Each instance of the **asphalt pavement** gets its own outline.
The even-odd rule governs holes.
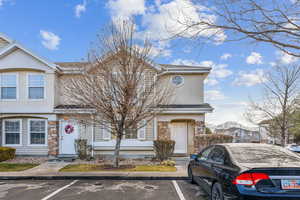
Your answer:
[[[199,186],[191,184],[189,180],[10,180],[4,181],[0,180],[0,199],[3,200],[75,200],[93,200],[97,199],[106,200],[133,200],[137,199],[154,200],[202,200],[208,200],[208,197]]]

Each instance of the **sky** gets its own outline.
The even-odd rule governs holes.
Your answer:
[[[186,0],[41,0],[0,0],[0,32],[17,41],[37,54],[54,62],[85,60],[92,43],[96,38],[96,34],[108,23],[121,19],[134,18],[137,29],[137,38],[148,37],[153,45],[153,54],[157,55],[154,60],[158,63],[191,65],[212,67],[212,71],[205,83],[205,102],[210,103],[214,108],[214,112],[206,115],[206,122],[213,124],[219,124],[228,121],[236,121],[246,125],[250,125],[243,116],[250,98],[259,100],[262,92],[261,84],[264,80],[263,76],[267,69],[275,63],[289,64],[298,61],[294,58],[280,52],[271,45],[255,43],[253,41],[223,42],[231,36],[223,32],[209,40],[204,39],[212,35],[207,32],[201,35],[201,42],[191,40],[187,38],[175,38],[169,39],[176,29],[181,31],[182,27],[175,18],[180,18],[183,13],[194,19],[206,17],[219,19],[214,16],[206,14],[203,10],[192,8],[193,3]]]

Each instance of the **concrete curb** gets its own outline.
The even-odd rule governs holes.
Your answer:
[[[189,177],[184,177],[180,176],[176,177],[177,176],[172,177],[168,177],[158,176],[157,177],[153,176],[135,176],[137,177],[131,176],[0,176],[0,180],[47,180],[189,180]]]

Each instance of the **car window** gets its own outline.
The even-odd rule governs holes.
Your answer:
[[[214,148],[212,152],[210,153],[209,158],[211,160],[218,163],[224,163],[225,158],[225,154],[224,150],[221,150],[223,149],[216,147],[218,148]]]
[[[202,152],[198,155],[198,160],[208,160],[209,156],[209,155],[211,152],[213,148],[214,147],[210,147],[208,148]]]
[[[256,145],[252,146],[246,145],[247,146],[242,145],[238,145],[236,146],[231,146],[229,149],[231,155],[234,160],[240,163],[271,163],[276,162],[280,163],[289,162],[300,162],[300,157],[294,153],[281,147],[278,147],[274,145]]]

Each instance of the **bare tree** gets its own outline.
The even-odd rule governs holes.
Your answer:
[[[245,39],[250,39],[256,42],[270,43],[284,52],[293,56],[300,57],[300,0],[234,0],[185,0],[185,1],[194,3],[189,3],[186,5],[193,6],[199,13],[203,13],[197,18],[194,16],[189,16],[189,13],[182,12],[183,17],[177,18],[173,16],[184,28],[177,30],[172,30],[175,34],[177,36],[189,37],[195,39],[201,38],[204,33],[209,33],[213,35],[219,34],[224,31],[228,37],[226,41],[237,41]]]
[[[116,141],[114,155],[114,167],[119,167],[119,160],[121,140],[136,134],[138,130],[144,126],[156,116],[161,110],[159,105],[168,103],[171,98],[171,90],[167,83],[163,82],[159,75],[159,71],[153,68],[154,64],[151,58],[151,45],[146,38],[142,44],[137,44],[134,38],[135,30],[134,24],[129,21],[122,21],[109,25],[99,34],[93,48],[89,53],[89,66],[84,70],[82,74],[69,80],[64,86],[69,103],[83,106],[87,106],[94,109],[94,113],[89,116],[83,123],[87,123],[95,125],[100,125],[114,136]]]
[[[267,72],[262,81],[263,88],[263,92],[262,99],[256,102],[250,99],[250,104],[249,109],[246,113],[246,117],[253,122],[257,123],[263,120],[269,121],[268,125],[272,132],[270,133],[274,134],[274,129],[278,129],[276,130],[279,131],[282,147],[286,144],[289,136],[288,130],[292,125],[291,121],[293,120],[293,113],[295,109],[295,103],[294,98],[299,94],[300,74],[300,67],[297,65],[285,66],[287,65],[277,65]]]

